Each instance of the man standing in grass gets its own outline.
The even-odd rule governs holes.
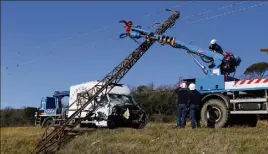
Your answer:
[[[177,95],[177,99],[178,107],[177,112],[178,110],[177,121],[177,126],[174,128],[185,128],[186,123],[187,107],[188,95],[189,89],[187,88],[186,83],[182,83],[181,82],[180,87],[178,87],[175,91],[175,92]]]
[[[195,127],[199,128],[200,126],[200,116],[199,118],[200,113],[200,109],[201,95],[196,89],[195,86],[195,84],[191,83],[189,86],[190,91],[189,92],[189,99],[190,109],[191,123],[191,127],[193,128],[197,128]]]

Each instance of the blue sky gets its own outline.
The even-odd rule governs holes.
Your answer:
[[[43,96],[51,96],[55,90],[69,90],[70,85],[77,84],[88,81],[101,79],[137,47],[136,43],[128,39],[115,39],[119,34],[124,31],[123,26],[117,22],[122,19],[131,20],[136,24],[141,24],[145,29],[154,22],[160,22],[166,20],[169,13],[155,13],[162,9],[174,7],[181,12],[181,19],[177,20],[176,25],[165,33],[174,36],[181,41],[188,42],[193,41],[197,45],[203,48],[207,48],[211,39],[215,38],[225,51],[230,51],[242,58],[242,62],[236,74],[241,74],[248,65],[260,61],[267,61],[268,56],[258,50],[267,46],[268,21],[263,19],[268,12],[268,5],[225,15],[191,24],[191,22],[261,3],[264,2],[248,2],[223,9],[217,9],[237,2],[233,1],[217,2],[194,2],[184,5],[185,1],[155,2],[106,2],[75,1],[55,2],[2,2],[2,29],[1,50],[2,54],[1,73],[1,108],[8,106],[19,108],[25,106],[33,106],[38,107]],[[155,44],[120,82],[125,84],[135,86],[153,82],[157,85],[166,84],[175,84],[180,76],[189,77],[205,76],[202,71],[184,51]],[[182,18],[208,10],[206,14],[191,16],[187,19],[181,20]],[[149,30],[153,31],[155,27]]]

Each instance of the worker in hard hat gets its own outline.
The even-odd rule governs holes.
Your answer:
[[[189,86],[189,99],[190,111],[191,123],[191,127],[194,128],[199,128],[200,126],[200,108],[201,98],[201,94],[196,90],[194,82],[193,84],[192,82]]]
[[[182,82],[184,83],[181,83],[179,87],[175,90],[175,92],[177,95],[177,103],[178,107],[177,112],[178,110],[177,117],[177,126],[174,128],[185,128],[186,122],[187,110],[188,94],[189,90],[186,85],[186,83]]]
[[[209,49],[215,52],[222,54],[224,54],[224,52],[221,47],[222,46],[218,45],[216,39],[212,39],[210,43]]]

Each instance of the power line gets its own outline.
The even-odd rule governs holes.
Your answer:
[[[247,1],[243,1],[241,2],[235,3],[228,5],[222,6],[216,9],[213,9],[198,13],[193,14],[185,17],[180,20],[183,20],[188,19],[192,17],[203,15],[214,11],[217,11],[228,8],[241,4],[242,4],[248,1],[248,0]]]
[[[63,39],[61,40],[68,40],[72,39],[77,36],[83,36],[88,35],[95,32],[98,32],[109,29],[110,28],[114,28],[111,26],[107,26],[105,27],[96,29],[90,32],[80,34],[76,34],[76,35],[72,37],[68,36],[70,37],[66,37]],[[40,59],[38,60],[32,60],[21,63],[18,65],[17,63],[17,67],[22,65],[29,64],[33,63],[37,61],[40,61]],[[171,8],[174,8],[186,5],[191,3],[193,1],[189,1],[191,2],[188,2],[184,4],[180,5],[176,5]],[[95,42],[91,43],[90,45],[87,45],[83,47],[82,48],[95,45],[96,43],[97,42],[93,43]],[[149,13],[149,14],[150,15],[146,14],[141,17],[147,17],[153,15],[152,13]],[[160,11],[156,11],[154,14],[161,12],[163,11],[161,9]],[[112,37],[107,40],[114,39],[115,39],[115,37]],[[49,53],[50,56],[53,53]],[[40,58],[43,59],[44,59],[44,57]],[[55,42],[56,41],[52,42],[55,43]],[[48,44],[50,44],[49,42]],[[40,48],[40,45],[39,46]]]
[[[224,6],[221,7],[213,10],[203,11],[205,12],[196,13],[192,15],[190,15],[182,19],[186,19],[192,17],[201,15],[207,13],[223,9],[228,8],[234,6],[238,4],[241,4],[247,1],[242,1],[244,2],[240,2],[232,4],[231,4]],[[89,33],[78,34],[77,36],[87,35],[94,32],[99,32],[106,29],[112,28],[111,26],[105,27],[97,29],[94,30]],[[174,5],[176,6],[170,7],[173,8],[179,7],[192,3],[192,1],[188,2],[187,2],[184,4]],[[32,61],[28,61],[20,64],[20,65],[29,64],[37,61],[39,60],[30,60]],[[91,43],[93,44],[87,45],[81,48],[84,49],[86,47],[95,45],[97,43],[95,42]],[[147,17],[152,15],[152,13],[150,13],[148,14],[150,15],[146,14],[141,17],[146,17],[147,15]],[[163,12],[163,10],[159,10],[161,11],[156,11],[155,13]],[[67,39],[70,39],[74,37],[72,37],[67,37]],[[113,39],[116,37],[113,37],[107,40]],[[17,66],[19,66],[18,63]],[[50,55],[52,54],[51,52]],[[42,58],[44,58],[43,56]]]
[[[81,36],[90,34],[94,32],[99,32],[103,30],[105,30],[113,27],[109,26],[107,28],[107,26],[102,28],[96,29],[88,33],[77,34],[76,36]],[[188,2],[187,2],[184,4],[174,5],[176,6],[170,7],[173,8],[179,7],[192,3],[192,1]],[[32,63],[34,61],[38,61],[36,60],[31,60],[30,62],[26,62],[21,64],[20,65]],[[230,6],[231,6],[235,5],[233,4],[225,6],[224,6],[220,8],[216,9],[218,10],[222,8],[226,8]],[[199,14],[203,14],[201,13],[203,12],[191,15],[191,17],[201,15]],[[71,39],[75,37],[73,37],[67,37],[64,39]],[[161,11],[156,11],[155,13],[163,12],[163,10],[159,10]],[[149,14],[145,14],[144,16],[143,14],[143,18],[145,16],[148,16],[148,15]],[[152,15],[152,13],[148,13],[151,14],[151,15],[149,15],[150,17]],[[207,10],[206,12],[208,12]]]
[[[250,0],[246,0],[246,1],[239,2],[231,4],[230,4],[223,6],[220,7],[216,9],[212,10],[205,11],[203,12],[197,13],[187,16],[184,18],[181,19],[186,19],[188,18],[197,16],[205,14],[211,12],[220,10],[228,8],[235,6],[239,4],[245,3],[246,2]],[[171,8],[171,9],[179,7],[184,6],[193,2],[194,1],[189,1],[191,2],[187,2],[184,4],[179,4],[169,8]],[[165,9],[163,10],[162,8],[162,10],[154,12],[155,15],[156,14],[164,11]],[[153,13],[150,13],[143,16],[147,16],[147,17],[152,15]]]
[[[264,3],[257,4],[247,7],[240,9],[235,10],[220,14],[210,17],[204,18],[197,20],[194,21],[189,24],[191,24],[199,22],[206,20],[210,20],[213,19],[227,15],[237,12],[246,11],[253,8],[258,7],[260,7],[264,5],[268,4],[268,2],[264,2]]]
[[[161,13],[165,11],[165,9],[160,9],[162,10],[152,12],[145,15],[144,16],[144,17],[148,17],[153,15],[156,14]],[[187,2],[184,4],[179,4],[172,7],[170,8],[172,9],[187,5],[193,2],[194,1],[189,1],[191,2]]]
[[[59,41],[64,40],[70,40],[76,38],[74,37],[86,36],[96,32],[99,32],[107,30],[113,28],[112,26],[105,26],[101,28],[97,28],[89,32],[79,33],[78,33],[73,36],[68,36],[63,38],[56,41],[49,42],[44,44],[34,46],[37,48],[41,48],[39,47],[42,46],[50,44],[54,44]],[[141,17],[145,17],[152,16],[152,15],[157,13],[162,11],[160,10],[161,11],[154,12],[147,14],[141,16]],[[183,5],[175,5],[174,8],[178,7],[183,6]],[[188,2],[185,4],[184,5],[186,5],[192,2],[193,1],[189,2]]]
[[[26,62],[20,64],[20,65],[24,65],[33,63],[37,61],[40,61],[45,60],[46,57],[41,57],[41,59],[35,59],[30,61],[26,61]],[[81,52],[88,50],[85,48],[90,47],[92,46],[93,48],[96,44],[97,43],[92,43],[87,45],[86,45],[79,49],[77,49]],[[113,37],[111,38],[110,38],[107,40],[106,41],[110,40],[119,39],[117,37]],[[48,54],[51,56],[52,56],[52,53]]]
[[[77,36],[83,36],[90,35],[92,33],[98,32],[113,28],[112,26],[106,26],[104,27],[95,29],[89,32],[82,33],[80,34],[76,34],[75,36],[71,37],[71,36],[63,38],[63,40],[68,39],[72,39]],[[162,11],[162,10],[154,12],[153,12],[146,14],[145,14],[140,17],[145,17],[152,16],[152,15]],[[186,5],[190,3],[192,3],[192,1],[189,2],[185,3],[187,4],[180,5],[176,5],[172,7],[174,8]]]
[[[240,5],[238,4],[242,4],[249,1],[250,0],[248,0],[244,1],[235,3],[222,6],[216,9],[212,9],[197,13],[195,13],[191,15],[186,16],[186,17],[180,19],[183,20],[188,19],[196,16],[200,16],[206,14],[216,11],[218,11],[229,8],[235,6]],[[191,41],[189,42],[192,44],[195,42]]]
[[[104,31],[108,29],[113,28],[112,26],[107,26],[100,28],[92,30],[93,31],[83,33],[79,33],[74,36],[71,36],[65,37],[62,39],[58,40],[58,41],[63,40],[69,40],[74,38],[77,37],[89,35],[96,32]],[[229,5],[224,6],[219,8],[215,10],[211,10],[199,13],[196,13],[192,15],[188,16],[184,18],[181,19],[186,19],[192,17],[201,15],[207,13],[218,10],[234,6],[234,5],[239,4],[246,2],[247,1],[242,1],[244,2],[240,2]],[[180,7],[191,3],[194,1],[189,1],[191,2],[187,2],[184,4],[179,4],[172,7],[170,8],[175,8]],[[147,17],[160,12],[163,12],[163,10],[159,10],[161,11],[156,11],[156,12],[143,15],[142,17]],[[44,44],[40,45],[35,46],[38,48],[40,48],[40,46],[44,45],[46,44]],[[52,41],[54,42],[50,42],[52,43],[56,43],[57,41]],[[45,45],[49,44],[51,43],[45,43],[47,44]]]

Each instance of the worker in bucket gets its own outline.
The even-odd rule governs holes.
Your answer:
[[[218,45],[216,40],[214,39],[212,39],[210,43],[209,49],[213,51],[214,52],[216,52],[223,55],[224,53],[224,52],[221,47],[222,46]]]
[[[200,106],[201,98],[201,94],[196,90],[194,82],[193,84],[192,82],[189,86],[189,98],[190,112],[191,122],[191,126],[194,130],[194,128],[199,128],[200,126]]]
[[[177,95],[177,106],[178,104],[177,112],[178,110],[177,117],[177,126],[174,128],[185,128],[186,122],[187,110],[188,94],[189,90],[186,85],[186,83],[182,82],[184,83],[181,83],[179,87],[175,90],[175,92]]]

